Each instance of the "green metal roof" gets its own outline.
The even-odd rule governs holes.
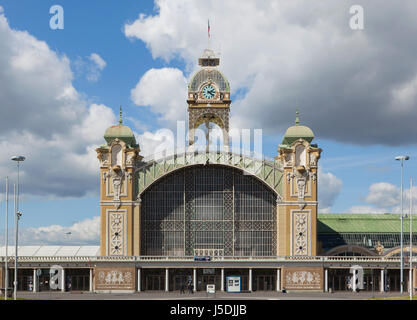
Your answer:
[[[296,117],[295,126],[292,126],[287,129],[284,135],[283,139],[282,144],[290,146],[295,141],[301,138],[309,142],[310,143],[314,138],[314,134],[312,130],[308,127],[299,124],[299,113],[297,109],[296,113]]]
[[[318,214],[317,232],[320,233],[400,233],[401,229],[401,222],[399,214]],[[404,218],[403,223],[403,232],[408,233],[409,231],[409,218]],[[413,221],[412,225],[413,233],[417,231],[417,214],[412,214]]]
[[[105,132],[104,136],[105,140],[109,143],[113,140],[117,138],[125,142],[128,146],[132,146],[132,147],[136,145],[136,142],[135,137],[132,131],[129,127],[120,124],[118,125],[112,126],[108,128]]]

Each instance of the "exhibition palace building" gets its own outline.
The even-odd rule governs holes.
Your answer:
[[[107,129],[104,134],[105,143],[96,149],[100,167],[100,246],[20,246],[18,254],[18,290],[50,291],[50,271],[53,266],[61,267],[58,290],[105,292],[136,292],[153,290],[174,291],[189,283],[194,291],[206,291],[208,285],[214,285],[216,291],[238,292],[295,290],[328,291],[349,290],[352,280],[352,268],[363,269],[363,283],[358,285],[363,290],[386,291],[400,291],[400,217],[393,214],[318,214],[318,164],[322,150],[313,142],[314,134],[310,128],[301,124],[297,112],[295,124],[287,129],[274,159],[236,152],[230,146],[229,118],[231,105],[230,87],[226,77],[219,71],[220,60],[212,50],[206,49],[198,60],[200,68],[191,78],[186,99],[188,106],[188,145],[180,152],[144,158],[132,130],[123,124],[121,114],[119,123]],[[205,128],[208,142],[213,124],[222,134],[220,150],[200,149],[195,138],[196,129]],[[8,286],[13,288],[14,272],[14,245],[8,248]],[[409,250],[407,245],[404,249],[404,291],[409,289]],[[5,288],[5,247],[0,247],[0,287]],[[417,262],[414,258],[412,287],[417,287],[415,279]],[[403,229],[408,230],[410,221],[406,217]],[[403,243],[409,244],[409,236],[406,232]]]

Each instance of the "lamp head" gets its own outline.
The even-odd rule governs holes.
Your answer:
[[[11,160],[21,162],[19,161],[24,161],[25,159],[25,157],[20,155],[21,156],[15,156],[11,158]]]
[[[19,219],[22,215],[23,214],[19,211],[17,211],[16,214],[18,218]]]
[[[409,156],[398,156],[394,158],[396,159],[394,160],[409,160]]]

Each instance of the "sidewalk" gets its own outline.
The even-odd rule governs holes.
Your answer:
[[[347,292],[325,293],[293,292],[288,293],[272,292],[233,293],[219,292],[215,294],[208,294],[204,292],[197,292],[193,294],[181,294],[179,291],[175,292],[167,292],[159,291],[149,292],[144,292],[129,294],[116,293],[110,294],[99,294],[87,292],[52,292],[41,292],[37,293],[27,292],[18,292],[18,298],[30,299],[53,300],[224,300],[314,300],[366,300],[372,297],[380,298],[387,297],[397,297],[401,296],[408,297],[408,292],[402,295],[398,292],[389,293],[369,292],[361,292],[357,293]]]

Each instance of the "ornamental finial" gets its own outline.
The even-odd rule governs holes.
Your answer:
[[[119,120],[119,125],[122,125],[123,124],[122,117],[122,106],[120,105]]]
[[[299,121],[300,123],[299,118],[299,112],[297,108],[296,110],[296,117],[295,124],[298,125],[299,125]]]

